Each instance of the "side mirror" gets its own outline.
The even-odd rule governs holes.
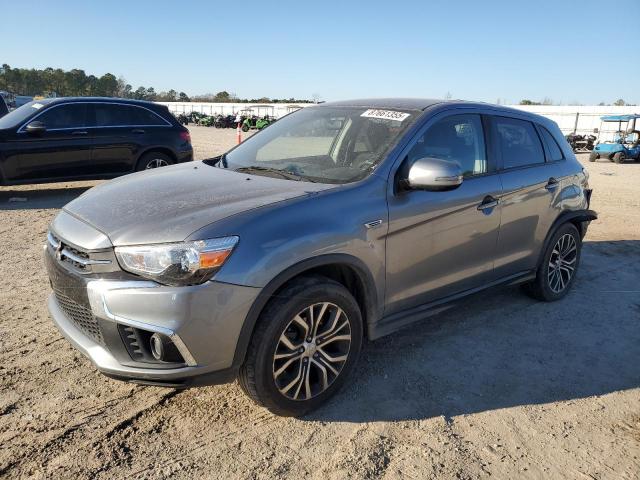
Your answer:
[[[26,132],[30,134],[34,134],[35,135],[44,133],[46,131],[46,127],[43,122],[37,121],[33,121],[26,126]]]
[[[410,189],[436,191],[451,190],[460,186],[463,180],[463,172],[458,162],[429,157],[417,159],[410,167],[406,178],[404,182],[405,186]]]

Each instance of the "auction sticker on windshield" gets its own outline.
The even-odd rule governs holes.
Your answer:
[[[396,111],[385,110],[375,109],[369,109],[361,114],[361,117],[374,118],[384,119],[397,121],[401,122],[410,116],[410,114]]]

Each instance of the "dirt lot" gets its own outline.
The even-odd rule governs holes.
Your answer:
[[[542,305],[522,295],[517,287],[498,289],[470,299],[452,312],[366,346],[354,382],[325,407],[305,419],[279,419],[249,402],[236,384],[183,391],[137,386],[106,379],[64,340],[50,322],[44,302],[50,290],[40,259],[47,226],[59,208],[95,182],[0,188],[0,277],[3,285],[0,294],[0,477],[71,478],[161,477],[264,478],[533,478],[640,478],[640,164],[587,163],[594,192],[592,206],[601,214],[586,238],[581,269],[574,291],[562,302]],[[191,129],[198,158],[209,157],[233,144],[235,132],[201,128]]]

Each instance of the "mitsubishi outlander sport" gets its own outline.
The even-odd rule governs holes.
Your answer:
[[[381,99],[337,102],[304,108],[285,117],[218,158],[131,174],[97,186],[65,206],[50,226],[44,255],[53,291],[48,303],[53,320],[64,336],[91,360],[101,372],[113,378],[151,385],[182,387],[238,381],[250,398],[279,415],[301,415],[321,405],[350,379],[365,339],[373,340],[446,309],[465,296],[499,284],[521,283],[528,294],[542,301],[559,301],[572,287],[579,267],[582,239],[596,214],[589,209],[588,177],[553,121],[510,108],[478,103],[411,99]]]

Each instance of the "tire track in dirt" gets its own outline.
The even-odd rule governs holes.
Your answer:
[[[34,458],[38,458],[42,461],[50,452],[55,451],[59,453],[65,449],[65,444],[71,442],[74,438],[74,434],[89,424],[91,420],[104,415],[114,405],[120,405],[122,401],[136,396],[134,391],[121,398],[111,400],[88,410],[93,412],[79,419],[42,445],[35,445],[30,449],[23,451],[21,455],[0,470],[0,477],[15,470],[19,470],[23,465]],[[172,390],[165,393],[148,405],[127,412],[126,416],[107,428],[105,432],[101,434],[102,439],[107,441],[119,432],[127,428],[143,415],[148,412],[164,405],[172,398],[178,394],[180,390]],[[77,444],[72,447],[78,451],[90,444],[95,444],[98,440],[90,435],[83,435],[83,439]],[[46,470],[47,462],[43,461],[41,467]]]

